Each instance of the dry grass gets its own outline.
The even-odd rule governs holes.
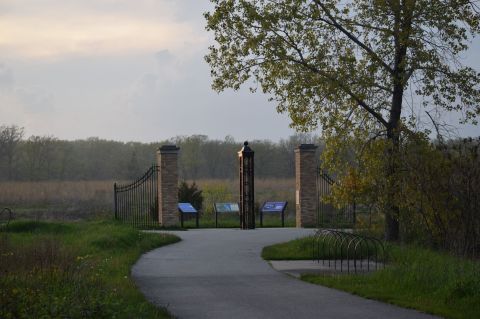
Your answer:
[[[24,217],[40,219],[80,219],[97,215],[101,215],[112,210],[113,204],[113,182],[109,181],[44,181],[40,182],[4,182],[0,183],[0,207],[13,207],[16,217]]]
[[[45,204],[56,203],[62,203],[70,201],[85,201],[95,199],[112,201],[113,195],[113,182],[109,181],[45,181],[41,182],[4,182],[0,183],[0,203],[12,204],[35,203]]]
[[[41,182],[0,182],[0,207],[10,207],[14,209],[16,217],[26,217],[40,219],[48,219],[73,220],[88,218],[94,216],[112,214],[113,206],[113,181],[45,181]],[[255,201],[260,205],[265,201],[288,201],[287,214],[293,216],[295,208],[295,179],[255,179]],[[195,181],[204,194],[204,212],[211,213],[214,202],[223,202],[238,201],[238,192],[239,184],[238,180],[203,179]]]

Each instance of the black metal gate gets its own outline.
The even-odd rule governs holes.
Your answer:
[[[325,171],[318,167],[317,172],[317,227],[330,227],[337,228],[354,227],[356,216],[356,207],[355,203],[352,203],[340,208],[341,209],[336,208],[332,205],[325,202],[325,198],[331,194],[331,188],[335,182]]]
[[[123,184],[114,183],[114,199],[115,219],[129,223],[138,228],[149,228],[158,226],[158,178],[159,166],[153,164],[144,175],[131,183]]]

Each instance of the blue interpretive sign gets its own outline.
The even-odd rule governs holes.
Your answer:
[[[214,208],[215,216],[215,225],[216,229],[218,227],[218,223],[219,215],[221,214],[225,214],[231,216],[233,215],[231,214],[237,214],[241,219],[240,212],[240,208],[238,203],[231,202],[227,203],[214,203],[213,208]]]
[[[269,201],[265,202],[260,210],[260,224],[262,228],[263,226],[263,214],[266,213],[270,214],[271,213],[280,213],[281,215],[281,219],[282,227],[284,227],[285,223],[285,211],[288,203],[287,201],[283,202],[267,202]]]
[[[238,203],[215,203],[214,206],[216,212],[221,213],[239,213],[239,207]]]
[[[189,203],[178,203],[178,208],[181,213],[185,213],[196,214],[199,212]]]
[[[197,210],[193,207],[191,203],[178,203],[178,207],[180,214],[181,227],[183,228],[184,220],[184,215],[188,216],[187,217],[187,220],[193,216],[195,216],[196,224],[197,229],[199,226],[199,214]]]
[[[287,203],[288,202],[265,202],[261,210],[263,211],[261,212],[268,213],[270,212],[275,213],[282,212],[285,210]]]

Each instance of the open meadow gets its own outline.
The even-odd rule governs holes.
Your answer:
[[[10,207],[14,212],[15,218],[27,218],[39,220],[80,220],[113,216],[113,187],[114,181],[106,180],[102,181],[50,181],[28,182],[0,182],[0,207]],[[256,179],[255,184],[255,201],[259,206],[265,201],[289,201],[286,211],[287,219],[293,219],[295,212],[295,179]],[[202,213],[204,217],[211,218],[213,214],[213,202],[238,202],[238,180],[218,179],[201,179],[195,181],[202,193],[204,198]]]

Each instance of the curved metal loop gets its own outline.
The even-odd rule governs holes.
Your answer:
[[[375,263],[375,270],[377,270],[380,264],[385,265],[386,256],[384,243],[380,240],[372,237],[355,234],[348,232],[331,229],[318,229],[312,237],[312,260],[319,262],[321,258],[323,263],[328,262],[329,267],[333,266],[336,271],[337,267],[337,261],[339,261],[340,271],[343,272],[345,262],[348,274],[353,261],[354,272],[361,271],[371,271],[371,263]]]

